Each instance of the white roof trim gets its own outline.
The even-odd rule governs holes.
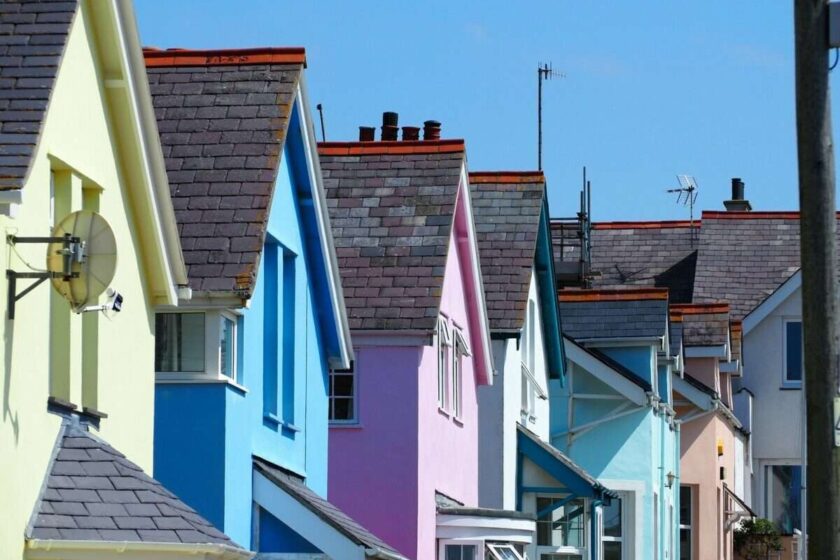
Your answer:
[[[801,269],[798,270],[748,314],[744,318],[742,322],[743,335],[747,334],[760,323],[789,297],[802,286]]]
[[[693,404],[704,411],[708,411],[714,409],[714,398],[710,395],[695,387],[678,375],[672,374],[672,385],[673,391],[677,392],[687,398]]]
[[[327,277],[335,319],[340,329],[338,335],[341,353],[339,363],[330,363],[331,367],[338,369],[348,369],[353,358],[353,350],[348,318],[346,312],[340,275],[333,237],[326,205],[326,198],[314,131],[306,89],[305,76],[302,71],[296,95],[300,110],[301,136],[303,140],[309,173],[309,181],[312,191],[312,203],[317,219],[322,248],[327,268]]]
[[[644,389],[626,378],[611,367],[588,352],[582,347],[568,338],[564,337],[564,345],[567,359],[576,364],[638,406],[645,406],[649,403]]]
[[[684,356],[687,358],[714,358],[729,359],[728,346],[726,343],[721,345],[697,346],[690,346],[684,347]]]

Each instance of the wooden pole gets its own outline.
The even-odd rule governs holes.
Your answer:
[[[835,446],[835,400],[838,396],[840,366],[837,333],[837,298],[835,180],[829,94],[828,0],[795,0],[796,102],[799,188],[801,219],[802,286],[807,436],[807,507],[808,557],[813,560],[840,559],[840,448]]]

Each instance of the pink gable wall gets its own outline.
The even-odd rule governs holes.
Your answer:
[[[462,358],[463,403],[461,420],[456,420],[439,410],[437,404],[437,346],[400,347],[360,345],[356,337],[356,369],[359,386],[359,428],[335,427],[330,428],[329,471],[329,499],[368,528],[411,559],[432,560],[436,557],[436,512],[435,491],[440,492],[468,506],[478,506],[478,408],[476,384],[486,382],[491,366],[481,363],[484,324],[470,309],[481,299],[474,289],[473,266],[469,243],[457,242],[458,236],[471,235],[463,196],[459,200],[447,260],[441,299],[441,311],[461,328],[470,344],[473,356]]]

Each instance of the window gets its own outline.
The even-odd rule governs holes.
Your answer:
[[[533,423],[536,419],[536,388],[535,383],[530,372],[523,362],[521,369],[521,415],[523,422],[527,419]]]
[[[155,334],[155,368],[156,372],[199,373],[205,373],[205,313],[158,313],[156,317]]]
[[[785,370],[784,374],[783,385],[794,387],[801,386],[804,368],[802,345],[802,325],[801,321],[784,321],[785,343],[784,349],[785,357]]]
[[[579,499],[573,500],[561,506],[555,507],[564,499],[549,497],[537,497],[537,514],[544,513],[537,518],[537,545],[552,547],[556,549],[573,549],[568,552],[584,552],[586,546],[585,525],[585,505],[583,500]]]
[[[447,319],[441,316],[438,320],[437,336],[438,350],[438,407],[443,410],[448,410],[449,402],[449,370],[450,366],[449,353],[452,343],[450,331]]]
[[[471,355],[468,345],[460,328],[453,326],[454,340],[453,365],[452,368],[452,407],[454,416],[459,419],[462,415],[463,409],[463,392],[462,357]]]
[[[296,327],[299,318],[296,297],[297,278],[296,273],[296,254],[285,247],[271,236],[267,236],[264,251],[263,262],[265,281],[265,306],[263,330],[263,405],[265,419],[274,424],[285,423],[287,427],[293,427],[294,423],[296,351]]]
[[[476,552],[477,546],[473,544],[444,544],[444,560],[476,560]]]
[[[536,354],[535,345],[536,334],[535,325],[536,316],[535,309],[535,302],[530,299],[528,303],[527,324],[528,335],[527,340],[527,359],[526,363],[530,372],[535,371],[535,358]]]
[[[356,387],[354,369],[354,363],[351,362],[351,368],[344,370],[330,370],[329,419],[331,423],[340,424],[348,424],[357,422],[356,400]]]
[[[220,329],[219,327],[220,339],[219,345],[220,351],[220,373],[236,381],[236,321],[230,317],[223,314],[220,317]]]
[[[679,505],[679,533],[680,555],[679,560],[691,560],[693,556],[692,552],[693,544],[692,532],[693,504],[692,488],[689,486],[680,486]]]
[[[798,465],[772,465],[766,467],[766,493],[767,515],[777,526],[782,534],[791,535],[796,529],[802,530],[802,506],[801,501],[802,479],[802,467]]]
[[[519,553],[513,545],[509,544],[501,544],[487,543],[488,560],[523,560],[523,556]]]
[[[623,499],[612,499],[609,506],[604,506],[602,510],[603,527],[602,530],[603,560],[623,560],[623,555],[625,532],[624,524]]]

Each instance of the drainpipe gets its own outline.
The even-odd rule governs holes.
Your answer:
[[[658,558],[664,558],[664,550],[663,543],[665,539],[662,538],[664,533],[663,529],[666,525],[663,522],[665,509],[663,506],[665,494],[665,480],[666,476],[665,465],[665,428],[668,418],[664,416],[660,418],[660,476],[658,497],[659,505],[657,509],[659,517],[658,523],[659,529],[659,542],[655,544],[659,550]]]
[[[677,528],[679,524],[680,500],[681,465],[680,461],[681,433],[681,423],[675,422],[674,431],[675,429],[674,442],[674,473],[675,471],[674,486],[672,488],[674,507],[677,523],[669,529],[672,531],[672,540],[679,548],[679,534]],[[675,558],[670,559],[675,560]]]

